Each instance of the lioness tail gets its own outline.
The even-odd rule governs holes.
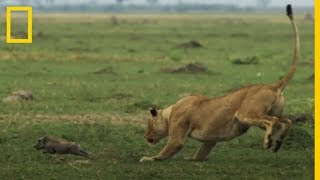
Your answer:
[[[288,4],[286,10],[289,18],[293,27],[295,38],[295,45],[293,55],[292,63],[289,69],[284,77],[279,81],[275,83],[276,88],[282,91],[284,90],[288,83],[293,77],[296,70],[296,69],[300,54],[300,42],[298,29],[294,20],[293,16],[293,12],[290,4]]]

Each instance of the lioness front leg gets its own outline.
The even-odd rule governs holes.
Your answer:
[[[168,142],[161,152],[157,155],[152,157],[145,157],[141,158],[139,162],[150,161],[160,160],[164,160],[169,158],[173,156],[175,154],[182,149],[183,145],[184,144],[178,144],[170,142]]]
[[[200,161],[204,161],[208,159],[208,157],[207,157],[209,153],[210,153],[212,149],[216,144],[216,142],[211,142],[213,143],[203,143],[199,148],[197,152],[193,157],[186,158],[184,159],[191,160]]]
[[[181,150],[185,141],[187,137],[187,135],[188,127],[182,127],[177,124],[177,126],[172,126],[170,131],[170,135],[169,135],[167,144],[166,145],[158,155],[151,157],[145,157],[141,158],[139,162],[149,161],[162,160],[168,159]]]

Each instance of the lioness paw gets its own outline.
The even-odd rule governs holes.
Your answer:
[[[265,149],[267,149],[271,148],[271,147],[273,143],[273,141],[269,135],[268,137],[265,141],[263,145],[264,150]]]
[[[139,162],[141,163],[145,161],[152,161],[156,160],[152,157],[142,157]]]
[[[183,159],[191,161],[195,161],[196,159],[193,157],[186,157]]]

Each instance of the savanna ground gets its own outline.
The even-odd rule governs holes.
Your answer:
[[[181,152],[169,161],[139,164],[139,159],[144,155],[149,156],[158,153],[164,145],[165,141],[154,147],[150,147],[143,138],[149,106],[164,107],[178,100],[180,95],[186,93],[201,94],[214,97],[226,94],[229,90],[248,84],[274,82],[284,75],[291,61],[293,42],[293,35],[291,26],[285,14],[173,14],[169,15],[159,14],[108,15],[96,14],[34,14],[33,43],[28,45],[24,44],[5,44],[5,17],[0,15],[0,85],[0,97],[4,98],[13,91],[21,89],[32,90],[35,100],[19,103],[0,103],[0,179],[80,179],[148,179],[152,178],[167,179],[313,179],[313,171],[314,151],[313,147],[314,129],[312,117],[305,123],[294,124],[280,152],[272,153],[262,149],[263,131],[257,128],[251,128],[248,133],[232,141],[218,144],[206,162],[188,162],[182,157],[191,156],[201,143],[189,139]],[[313,73],[313,22],[303,20],[303,14],[296,16],[301,35],[301,59],[296,75],[285,91],[286,102],[285,115],[296,114],[308,114],[313,116],[314,102],[314,83],[309,78]],[[88,160],[82,157],[64,156],[64,161],[59,160],[60,156],[49,156],[36,151],[33,147],[38,137],[46,134],[61,137],[78,142],[86,150],[92,154],[92,159]],[[162,69],[183,66],[190,63],[200,63],[208,70],[201,73],[165,73]],[[25,20],[22,15],[13,17],[13,36],[25,36],[26,28]],[[193,40],[199,42],[203,47],[195,48],[180,45]],[[254,59],[254,63],[241,65],[232,63],[237,60]]]

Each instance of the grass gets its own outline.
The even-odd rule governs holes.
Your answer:
[[[92,179],[151,179],[193,179],[198,178],[213,179],[313,179],[313,139],[314,135],[313,122],[294,125],[282,149],[276,154],[261,149],[263,131],[253,128],[245,135],[230,142],[220,143],[214,149],[208,162],[186,162],[183,157],[193,155],[200,143],[189,139],[183,150],[170,160],[162,162],[139,164],[138,160],[145,155],[153,155],[160,151],[165,141],[153,148],[148,146],[143,138],[145,120],[150,106],[165,107],[178,100],[181,93],[203,94],[212,97],[223,95],[229,90],[246,84],[274,82],[284,75],[291,60],[293,41],[292,29],[287,19],[282,15],[219,14],[125,15],[113,15],[53,14],[34,14],[34,39],[31,45],[4,44],[4,40],[0,39],[0,98],[5,97],[13,91],[20,89],[30,89],[33,93],[36,100],[19,104],[10,104],[0,103],[0,177],[20,179],[43,179],[49,176],[53,179],[75,178]],[[294,114],[305,113],[313,115],[314,103],[314,83],[307,78],[313,73],[313,66],[303,63],[313,60],[313,23],[303,20],[302,15],[298,15],[297,20],[301,35],[301,63],[296,74],[285,91],[286,103],[285,114]],[[65,156],[66,162],[58,162],[57,158],[41,154],[33,149],[36,139],[45,134],[50,134],[79,142],[83,148],[91,152],[93,157],[90,161],[77,157]],[[161,72],[162,68],[177,67],[194,62],[204,64],[210,73],[192,74],[172,74]],[[248,57],[256,57],[258,64],[238,65],[231,63],[235,59],[244,59]],[[202,43],[203,48],[175,48],[191,39]],[[16,22],[14,32],[24,31],[23,22],[18,15],[11,20]],[[5,26],[1,26],[0,34],[5,34]],[[0,16],[0,24],[4,24],[4,16]],[[107,68],[101,73],[94,73]]]
[[[215,148],[209,161],[203,162],[189,162],[183,159],[183,157],[190,156],[195,152],[199,143],[189,139],[183,150],[172,159],[165,162],[160,162],[139,164],[138,159],[143,155],[152,155],[158,152],[164,144],[163,142],[154,148],[147,145],[142,139],[143,129],[138,126],[129,124],[120,126],[107,123],[78,123],[61,121],[36,123],[30,119],[18,115],[13,124],[1,137],[1,155],[0,162],[2,165],[1,177],[13,177],[31,179],[41,179],[46,178],[49,174],[53,179],[75,178],[96,179],[100,177],[111,179],[133,178],[137,179],[152,178],[166,178],[189,179],[198,177],[201,178],[228,178],[236,179],[240,178],[259,179],[282,179],[286,178],[311,179],[313,174],[313,155],[312,144],[306,147],[296,142],[293,144],[284,144],[283,149],[276,154],[266,151],[261,148],[262,132],[258,129],[253,128],[245,135],[240,138],[229,142],[218,144]],[[57,158],[42,154],[33,149],[32,145],[37,142],[35,138],[47,133],[72,140],[77,140],[83,148],[89,151],[92,155],[92,159],[88,162],[82,158],[66,156],[66,162],[57,162]]]

